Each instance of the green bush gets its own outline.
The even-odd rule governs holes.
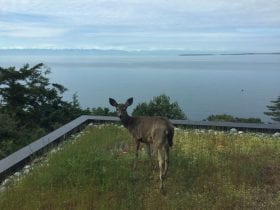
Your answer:
[[[207,118],[207,121],[217,121],[228,122],[232,122],[249,123],[262,123],[261,119],[257,118],[240,118],[232,116],[232,115],[223,114],[221,115],[212,115]]]
[[[134,116],[159,116],[166,117],[170,119],[186,119],[186,116],[183,111],[180,107],[178,103],[176,102],[171,103],[170,101],[170,97],[163,94],[153,98],[149,103],[146,103],[146,102],[138,104],[131,114]]]
[[[104,107],[98,107],[96,108],[92,108],[91,113],[92,115],[101,116],[116,116],[116,112],[113,112],[109,110],[110,109],[106,107],[102,108]]]

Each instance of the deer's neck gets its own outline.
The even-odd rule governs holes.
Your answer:
[[[121,120],[121,121],[124,126],[125,127],[129,129],[129,127],[133,124],[134,120],[134,118],[130,116],[128,114],[119,119]]]

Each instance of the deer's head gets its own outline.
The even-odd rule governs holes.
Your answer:
[[[128,99],[127,100],[125,103],[126,104],[118,104],[114,99],[110,98],[109,99],[109,103],[116,108],[116,111],[119,118],[121,119],[128,116],[127,111],[127,107],[131,105],[133,103],[133,99],[132,97]]]

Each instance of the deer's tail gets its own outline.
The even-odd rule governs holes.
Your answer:
[[[170,147],[172,147],[173,143],[174,129],[172,128],[173,129],[168,129],[167,132],[167,140]]]

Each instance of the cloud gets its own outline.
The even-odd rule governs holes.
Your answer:
[[[30,14],[10,12],[2,12],[0,15],[0,21],[6,22],[17,23],[31,23],[29,22],[38,23],[48,23],[56,20],[55,19],[55,18],[51,16],[35,14]]]
[[[63,36],[64,32],[65,34],[65,29],[59,28],[45,27],[35,24],[25,24],[25,25],[6,23],[0,22],[1,27],[0,30],[0,36],[23,38],[43,38],[58,37]]]
[[[255,41],[272,39],[270,45],[278,43],[278,39],[280,24],[280,0],[238,0],[234,1],[224,0],[130,0],[58,0],[0,0],[0,37],[5,36],[6,41],[12,40],[19,43],[27,43],[27,39],[40,39],[41,46],[61,46],[82,47],[94,46],[123,48],[127,47],[138,49],[142,47],[149,48],[167,48],[199,48],[213,46],[218,44],[225,48],[230,45],[228,40],[238,43]],[[259,41],[257,45],[263,45]],[[224,47],[220,42],[219,41],[224,43]]]
[[[105,24],[124,25],[162,25],[167,24],[170,28],[174,23],[179,24],[185,27],[208,26],[215,25],[226,26],[236,26],[249,24],[254,25],[262,24],[279,26],[280,17],[279,13],[280,9],[280,0],[250,0],[252,1],[244,0],[231,1],[225,0],[202,0],[198,1],[190,0],[137,0],[109,0],[105,1],[97,0],[94,1],[88,0],[79,1],[75,0],[62,0],[58,1],[54,0],[0,0],[1,10],[24,14],[39,14],[49,16],[54,15],[74,24],[97,24],[101,25]]]

